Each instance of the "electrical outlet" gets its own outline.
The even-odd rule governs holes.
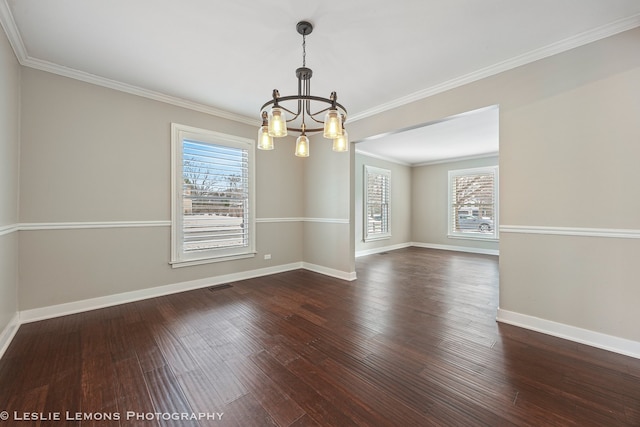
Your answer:
[[[264,260],[268,260],[271,259],[271,254],[265,254],[264,256]]]

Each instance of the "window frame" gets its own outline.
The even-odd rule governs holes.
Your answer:
[[[363,241],[368,242],[386,239],[390,239],[392,235],[391,228],[391,198],[392,200],[391,191],[391,170],[381,168],[369,165],[364,165],[363,194],[364,192],[363,203]],[[377,233],[369,233],[369,220],[368,216],[369,208],[369,197],[368,184],[370,175],[381,175],[386,177],[388,182],[387,186],[388,190],[386,203],[387,207],[387,229]],[[380,204],[384,204],[382,200]]]
[[[452,170],[448,170],[448,185],[447,190],[448,204],[447,211],[448,215],[447,226],[447,236],[450,238],[487,241],[499,241],[499,167],[496,165],[483,167]],[[457,231],[453,230],[453,220],[455,212],[453,212],[453,188],[454,178],[460,176],[477,175],[480,174],[493,174],[493,197],[494,225],[491,233],[480,233],[474,234],[467,232]]]
[[[255,206],[255,142],[250,139],[180,124],[172,123],[171,128],[171,249],[171,256],[170,265],[174,268],[254,257],[256,253]],[[186,253],[183,249],[183,221],[184,217],[183,196],[183,143],[184,139],[201,143],[217,145],[247,150],[248,158],[248,219],[247,224],[249,228],[247,237],[248,241],[246,246],[233,248],[211,249],[198,253]]]

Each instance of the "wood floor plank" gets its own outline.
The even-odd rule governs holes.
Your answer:
[[[319,367],[321,374],[335,382],[353,395],[365,402],[371,407],[376,409],[378,413],[396,423],[396,425],[405,425],[409,426],[420,425],[433,425],[437,424],[433,418],[429,418],[426,411],[409,406],[398,396],[393,393],[389,393],[385,391],[383,386],[376,384],[365,376],[348,368],[344,365],[331,359],[326,359]]]
[[[127,359],[122,359],[115,362],[115,372],[117,379],[115,382],[119,414],[121,415],[120,420],[121,427],[154,427],[158,426],[157,420],[143,420],[136,414],[142,414],[154,412],[154,407],[144,378],[144,374],[137,357],[134,356]]]
[[[99,426],[341,426],[640,426],[640,360],[496,322],[499,277],[497,257],[418,248],[407,248],[356,258],[357,281],[347,282],[302,269],[230,283],[223,287],[207,288],[21,325],[0,363],[0,410],[34,413],[119,413],[120,420],[19,421],[5,425]]]
[[[82,363],[81,386],[80,407],[82,411],[81,415],[73,415],[72,418],[80,418],[82,425],[91,427],[106,426],[120,426],[119,417],[114,417],[110,415],[119,413],[117,391],[116,392],[118,382],[115,367],[112,363],[112,357],[110,353],[100,353],[92,356],[83,356]],[[89,416],[85,418],[84,414],[94,414],[97,416]]]
[[[309,386],[303,381],[279,363],[266,352],[261,352],[251,357],[251,360],[261,369],[282,389],[313,419],[320,425],[329,426],[356,426],[356,422],[348,417],[326,399],[321,396],[314,388]]]
[[[226,405],[225,400],[219,393],[219,388],[217,384],[211,382],[204,371],[200,370],[195,370],[178,375],[176,379],[184,392],[185,397],[189,403],[192,409],[194,414],[207,414],[206,417],[198,420],[201,425],[203,420],[207,421],[218,421],[217,414],[222,413]]]
[[[299,358],[287,366],[289,370],[308,385],[339,410],[359,425],[386,426],[397,426],[401,419],[392,419],[351,392],[351,390],[343,387],[339,382],[330,377],[326,376],[324,371],[323,371],[307,360],[303,358]]]
[[[252,393],[263,408],[269,413],[271,417],[277,425],[289,426],[305,415],[306,413],[292,398],[279,387],[274,382],[269,376],[251,361],[246,358],[239,357],[230,363],[234,373],[241,379],[248,389],[252,390]]]
[[[227,404],[224,409],[222,418],[218,421],[212,421],[202,424],[203,426],[220,427],[234,426],[235,427],[275,427],[277,425],[262,405],[254,398],[252,394],[247,394]]]
[[[190,414],[194,413],[187,400],[177,380],[167,365],[144,373],[145,380],[154,406],[155,413],[163,414],[159,418],[158,423],[162,426],[198,426],[197,421],[174,419],[173,414]]]
[[[190,354],[192,359],[197,365],[198,369],[208,380],[211,385],[210,391],[215,392],[219,398],[221,404],[225,404],[235,400],[242,396],[246,395],[248,391],[239,379],[230,368],[226,361],[218,357],[206,341],[197,333],[180,338],[184,347]]]
[[[135,324],[122,332],[128,334],[136,355],[138,359],[143,372],[148,372],[165,366],[167,362],[163,355],[161,350],[156,340],[154,339],[153,328],[147,325],[154,320],[149,320],[145,322]]]

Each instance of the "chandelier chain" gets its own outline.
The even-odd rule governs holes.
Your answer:
[[[307,35],[303,34],[303,41],[302,45],[303,49],[303,67],[306,67],[306,36]]]

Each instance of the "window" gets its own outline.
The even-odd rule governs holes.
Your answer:
[[[391,171],[370,166],[364,165],[364,240],[367,241],[390,238],[391,234],[390,225],[390,183]]]
[[[497,218],[498,208],[497,198],[498,192],[498,166],[492,167],[449,171],[449,236],[476,239],[498,239],[498,222]]]
[[[176,124],[172,124],[172,266],[177,267],[254,256],[255,236],[253,196],[253,160],[254,146],[252,140]]]

